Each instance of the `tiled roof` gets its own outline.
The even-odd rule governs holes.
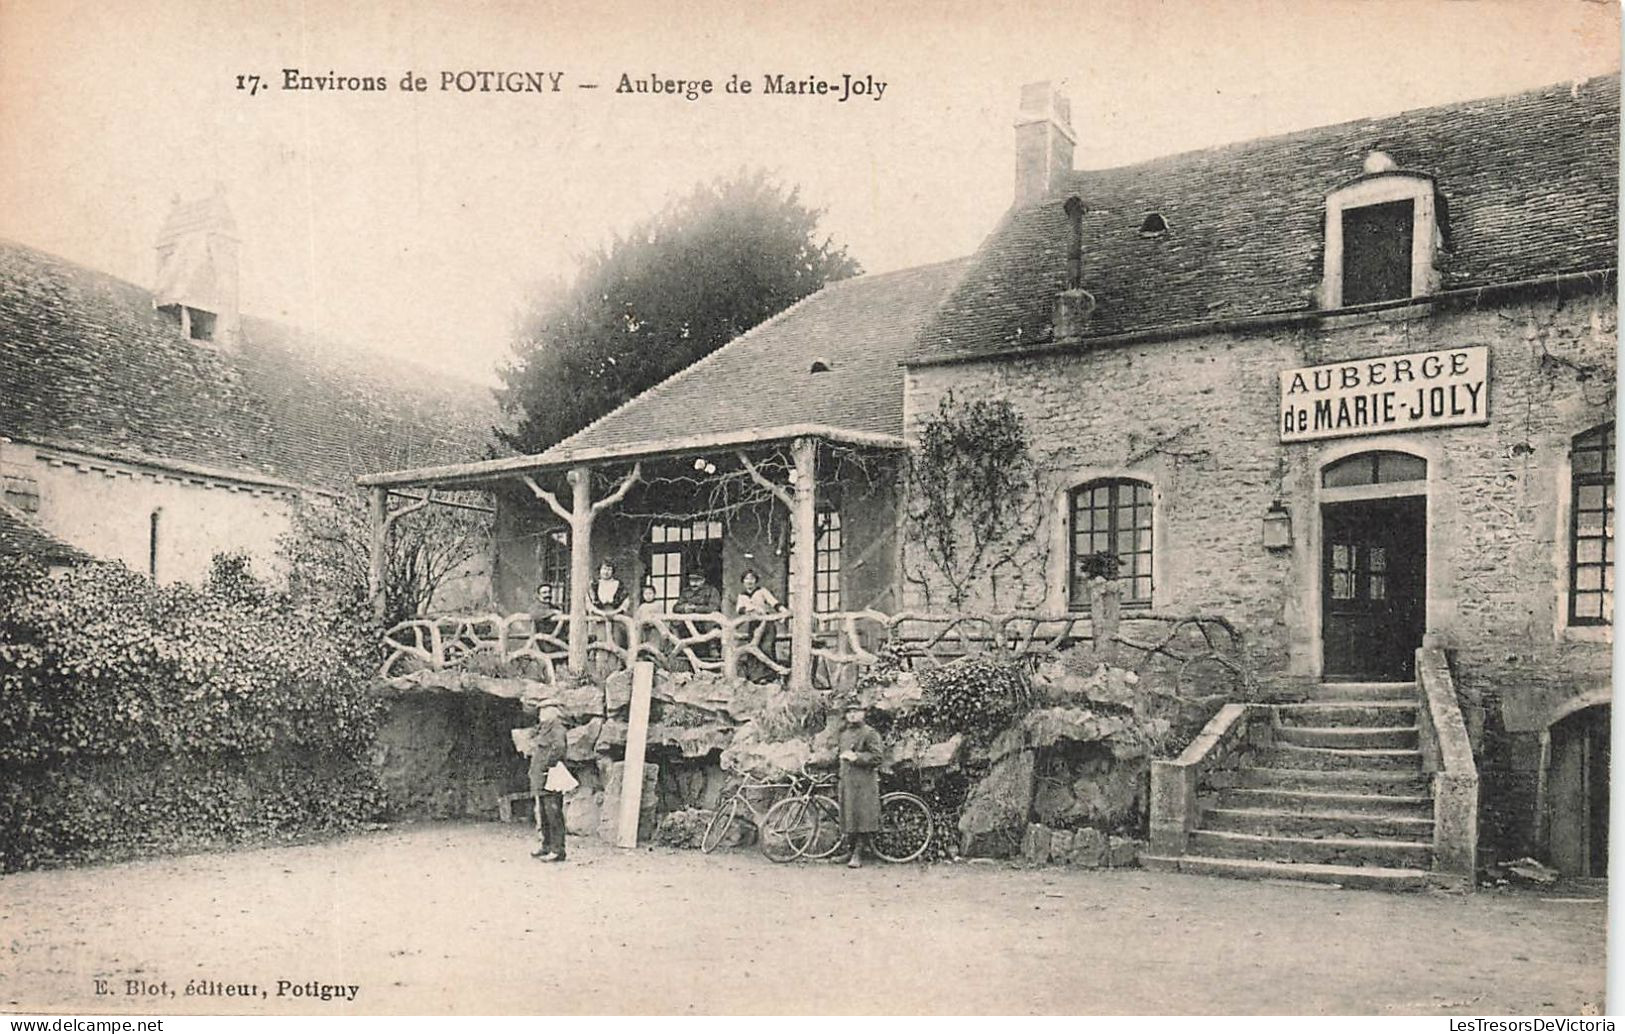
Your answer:
[[[793,425],[819,425],[851,431],[901,436],[903,427],[902,361],[924,321],[966,268],[965,259],[834,282],[548,449],[537,459],[546,464],[580,451]],[[811,372],[815,362],[828,367],[826,372]]]
[[[56,539],[36,524],[22,511],[0,500],[0,556],[28,555],[48,565],[61,564],[74,564],[88,561],[93,558],[81,549]]]
[[[490,390],[383,355],[365,353],[271,321],[244,316],[240,344],[223,350],[183,338],[177,327],[153,310],[152,294],[144,288],[22,245],[0,241],[0,434],[26,441],[87,449],[148,463],[171,461],[264,476],[314,487],[346,490],[360,474],[396,467],[473,458],[484,454],[498,415]]]
[[[1088,205],[1083,236],[1083,286],[1098,302],[1084,336],[1106,336],[1245,316],[1308,310],[1321,276],[1325,195],[1361,175],[1363,159],[1374,149],[1388,153],[1400,169],[1431,174],[1448,207],[1449,248],[1437,261],[1443,291],[1616,266],[1619,144],[1619,79],[1616,75],[1504,97],[1446,105],[1172,156],[1120,168],[1077,172],[1047,198],[1008,214],[977,254],[959,285],[923,331],[914,359],[929,360],[1006,351],[1050,340],[1054,298],[1065,286],[1070,226],[1061,206],[1074,193]],[[1140,225],[1150,212],[1162,213],[1170,229],[1163,236],[1141,236]]]

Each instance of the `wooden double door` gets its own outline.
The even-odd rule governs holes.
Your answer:
[[[1411,681],[1414,677],[1414,657],[1426,628],[1426,496],[1416,495],[1323,504],[1322,610],[1323,672],[1328,680],[1361,681]]]

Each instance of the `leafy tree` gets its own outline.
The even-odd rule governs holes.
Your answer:
[[[521,318],[514,349],[516,360],[499,372],[506,385],[496,392],[502,409],[518,419],[514,431],[496,431],[506,445],[524,452],[540,451],[830,282],[862,272],[844,248],[816,235],[822,212],[802,205],[796,188],[787,190],[759,170],[703,185],[588,257],[572,285],[545,288]]]

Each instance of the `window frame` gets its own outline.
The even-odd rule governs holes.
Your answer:
[[[1102,488],[1107,489],[1107,501],[1104,507],[1088,507],[1093,512],[1105,512],[1107,521],[1104,532],[1109,543],[1115,543],[1123,529],[1119,525],[1119,516],[1123,509],[1119,493],[1126,486],[1144,495],[1133,500],[1129,507],[1133,524],[1128,530],[1144,536],[1145,548],[1132,550],[1130,556],[1146,558],[1144,571],[1132,563],[1120,568],[1119,583],[1126,583],[1121,605],[1126,608],[1147,609],[1153,606],[1156,592],[1156,492],[1152,482],[1143,478],[1118,475],[1094,478],[1071,487],[1065,495],[1067,566],[1065,572],[1065,585],[1071,610],[1087,612],[1091,602],[1077,570],[1082,555],[1078,549],[1079,498]],[[1149,587],[1144,596],[1137,595],[1140,578],[1146,579]],[[1138,524],[1138,512],[1144,509],[1147,524],[1142,529]],[[1113,549],[1121,564],[1124,554]],[[1101,534],[1091,523],[1090,534]]]
[[[1344,270],[1345,248],[1342,220],[1345,212],[1378,205],[1413,201],[1411,239],[1410,299],[1421,298],[1435,292],[1439,282],[1435,267],[1435,255],[1444,243],[1439,228],[1438,212],[1441,206],[1434,179],[1428,174],[1395,169],[1362,176],[1328,194],[1325,205],[1323,279],[1318,294],[1322,309],[1344,308]],[[1406,299],[1398,298],[1360,303],[1373,305],[1388,304]]]
[[[1569,521],[1565,587],[1567,626],[1575,628],[1612,628],[1612,589],[1609,583],[1615,541],[1610,531],[1610,519],[1617,507],[1609,500],[1615,480],[1614,421],[1608,421],[1571,437],[1569,453]],[[1584,488],[1601,488],[1601,508],[1584,510],[1601,515],[1601,534],[1584,536],[1580,535],[1581,497]],[[1601,542],[1601,557],[1599,561],[1580,561],[1579,555],[1582,538]],[[1582,473],[1577,468],[1575,457],[1582,452],[1596,452],[1599,457],[1599,469]],[[1598,588],[1582,590],[1578,585],[1581,568],[1595,568],[1598,573]],[[1593,616],[1578,614],[1578,604],[1582,595],[1598,597],[1598,614]],[[1595,439],[1597,443],[1594,447],[1587,439]]]
[[[844,539],[840,510],[833,508],[815,510],[814,535],[814,614],[827,614],[839,612],[842,607],[842,558]]]
[[[724,537],[722,521],[710,518],[700,518],[680,523],[676,521],[654,521],[648,527],[643,540],[643,558],[645,565],[644,584],[652,586],[656,593],[656,600],[664,611],[671,611],[681,596],[684,577],[689,566],[688,557],[699,558],[707,543],[716,542],[720,545]],[[665,558],[667,565],[673,557],[677,566],[656,572],[656,557]],[[669,596],[665,591],[666,587],[674,590]],[[699,531],[695,525],[703,525]]]
[[[570,596],[570,578],[571,558],[570,531],[567,526],[545,528],[541,533],[537,548],[538,586],[547,585],[552,588],[551,601],[556,608],[568,609]]]

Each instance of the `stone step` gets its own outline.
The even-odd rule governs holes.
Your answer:
[[[1369,793],[1353,792],[1357,787],[1349,787],[1349,791],[1259,788],[1250,787],[1225,790],[1218,797],[1218,806],[1232,808],[1253,808],[1292,812],[1323,812],[1373,814],[1399,817],[1432,818],[1433,802],[1429,795],[1385,794],[1380,786],[1374,786]]]
[[[1418,745],[1418,729],[1414,726],[1396,726],[1367,727],[1349,726],[1281,726],[1277,731],[1276,742],[1301,746],[1343,749],[1392,749],[1415,750]]]
[[[1275,836],[1285,835],[1318,839],[1335,838],[1394,838],[1431,842],[1433,835],[1432,817],[1366,812],[1317,811],[1299,811],[1279,809],[1215,807],[1202,810],[1201,829]]]
[[[1421,754],[1415,749],[1371,748],[1345,749],[1278,743],[1258,757],[1254,763],[1258,767],[1334,770],[1391,770],[1421,774]]]
[[[1417,704],[1413,702],[1385,701],[1344,701],[1327,703],[1301,703],[1276,705],[1276,712],[1283,726],[1305,727],[1352,726],[1375,727],[1416,726]]]
[[[1315,769],[1276,767],[1250,767],[1241,769],[1234,774],[1235,786],[1289,791],[1340,788],[1415,796],[1430,795],[1432,782],[1425,774],[1401,769]]]
[[[1294,880],[1339,885],[1347,888],[1393,891],[1413,891],[1436,890],[1464,891],[1468,888],[1464,877],[1407,867],[1347,866],[1341,865],[1292,863],[1186,855],[1176,857],[1142,854],[1139,862],[1148,869],[1206,876],[1252,879]]]
[[[1189,853],[1211,857],[1244,858],[1283,862],[1374,866],[1429,869],[1432,863],[1432,841],[1408,841],[1391,839],[1273,836],[1215,830],[1199,829],[1191,832],[1189,839]]]
[[[1312,691],[1309,703],[1319,703],[1341,701],[1391,701],[1416,703],[1418,699],[1415,683],[1323,682]]]

